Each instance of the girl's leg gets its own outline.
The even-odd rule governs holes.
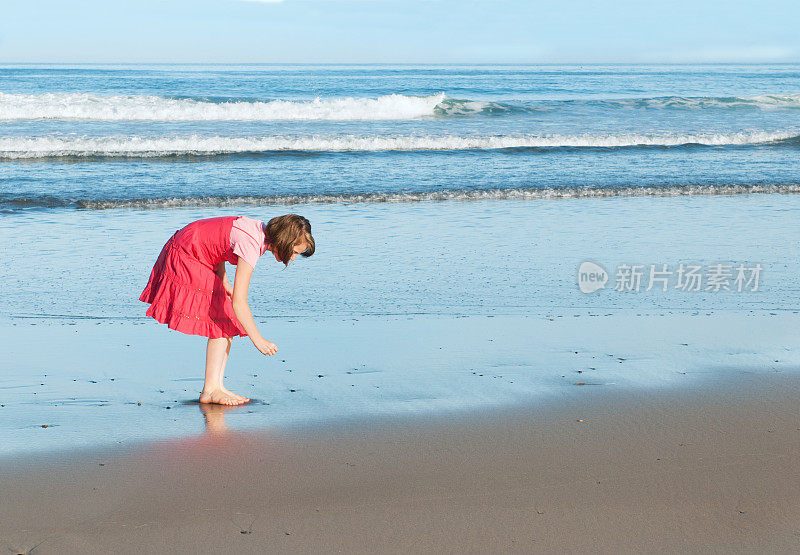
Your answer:
[[[224,338],[227,339],[227,346],[225,351],[222,356],[221,369],[219,375],[219,384],[222,391],[233,396],[238,398],[241,402],[248,402],[250,399],[246,397],[236,394],[224,387],[223,382],[224,374],[226,365],[229,355],[232,343],[232,338]]]
[[[229,405],[236,405],[245,403],[250,399],[232,393],[223,386],[224,371],[232,342],[232,338],[224,337],[222,338],[209,338],[207,348],[205,379],[204,387],[199,400],[202,403],[215,403]]]

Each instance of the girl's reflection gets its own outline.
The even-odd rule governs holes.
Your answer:
[[[206,430],[207,434],[213,436],[225,436],[229,431],[224,416],[227,411],[240,409],[239,407],[208,403],[198,403],[199,407],[205,418]]]

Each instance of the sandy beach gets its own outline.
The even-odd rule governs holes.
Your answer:
[[[0,509],[0,536],[11,551],[44,553],[229,552],[359,552],[418,552],[795,553],[800,549],[800,424],[797,407],[800,378],[792,373],[759,374],[732,368],[726,377],[711,378],[702,388],[680,393],[605,393],[597,389],[589,397],[514,409],[473,412],[454,418],[356,419],[288,435],[225,431],[226,409],[212,407],[204,434],[177,440],[82,451],[56,457],[3,462],[0,484],[5,501]]]
[[[1,539],[11,551],[42,553],[281,552],[796,553],[800,547],[798,468],[800,369],[797,346],[797,263],[786,257],[786,231],[796,218],[798,197],[758,195],[720,198],[606,199],[574,201],[417,204],[383,208],[380,231],[360,245],[365,255],[347,258],[354,218],[367,227],[373,217],[367,208],[318,206],[307,210],[329,230],[330,251],[286,271],[264,266],[253,301],[257,323],[280,346],[277,357],[265,358],[242,338],[233,347],[225,384],[255,400],[242,408],[205,410],[195,402],[202,383],[204,339],[173,332],[143,317],[136,295],[164,230],[204,212],[52,212],[45,227],[52,236],[39,267],[49,279],[7,274],[16,288],[0,324],[6,344],[0,399],[4,436],[0,447]],[[759,291],[661,291],[579,293],[575,261],[593,259],[612,268],[615,261],[760,261],[766,269]],[[442,219],[493,222],[491,226],[453,226],[434,261],[424,238],[413,238],[420,221],[434,225]],[[589,244],[582,229],[566,228],[531,252],[529,241],[571,216],[607,239]],[[7,218],[3,231],[15,253],[31,251],[25,216]],[[502,258],[486,261],[482,245],[493,239],[506,241]],[[92,246],[109,234],[119,238],[110,253],[93,253]],[[732,239],[729,231],[736,221],[759,221]],[[502,231],[510,223],[525,231],[512,239]],[[79,243],[71,239],[75,227],[86,237]],[[673,220],[653,225],[667,211]],[[617,230],[619,214],[631,217]]]
[[[800,66],[789,64],[485,64],[167,65],[0,64],[0,238],[2,245],[0,323],[0,549],[16,553],[800,553],[800,318],[800,261],[796,255],[800,206]],[[248,303],[261,335],[278,346],[277,356],[266,357],[245,338],[234,339],[224,385],[254,401],[230,409],[198,405],[206,361],[206,337],[184,335],[148,318],[140,296],[164,243],[190,221],[244,215],[264,222],[289,212],[311,221],[317,251],[287,267],[263,256],[249,281]],[[219,9],[304,8],[304,2],[232,2]]]
[[[233,347],[225,384],[255,401],[236,410],[203,409],[195,403],[202,383],[204,339],[173,332],[145,318],[135,295],[161,241],[159,233],[203,212],[52,212],[45,228],[52,236],[37,268],[46,281],[24,272],[6,276],[16,288],[0,324],[6,344],[0,399],[4,436],[0,451],[0,540],[11,551],[42,553],[275,552],[796,553],[800,548],[799,441],[800,352],[797,348],[797,263],[786,257],[786,231],[796,219],[798,197],[759,195],[720,198],[606,199],[576,201],[418,204],[386,207],[373,225],[373,207],[321,206],[306,209],[328,234],[329,251],[285,271],[265,265],[252,295],[257,324],[280,346],[277,357],[265,358],[242,338]],[[759,291],[604,291],[585,296],[576,285],[577,262],[588,258],[612,268],[615,261],[755,261],[766,267]],[[36,250],[24,226],[33,216],[8,217],[2,230],[15,253]],[[568,227],[531,250],[530,241],[575,216],[605,240],[587,243],[585,230]],[[451,222],[432,258],[427,239],[414,236],[421,221],[435,227],[445,217]],[[380,226],[360,247],[364,256],[348,255],[355,223]],[[92,251],[104,235],[120,238],[107,254]],[[496,239],[504,255],[487,261],[483,245]],[[759,221],[731,238],[730,228],[740,221]],[[503,230],[512,224],[525,233],[509,236]],[[653,225],[667,211],[673,219]]]

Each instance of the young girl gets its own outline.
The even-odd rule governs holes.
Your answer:
[[[146,314],[180,332],[208,337],[204,387],[199,402],[235,405],[246,403],[251,399],[232,393],[223,386],[223,376],[233,336],[249,336],[256,348],[265,355],[273,355],[277,350],[276,345],[261,336],[252,317],[247,298],[251,275],[259,257],[267,251],[271,251],[276,260],[287,265],[299,254],[305,257],[311,256],[316,249],[309,221],[294,213],[272,218],[267,224],[249,217],[221,217],[198,220],[177,231],[163,248],[152,270],[149,281],[139,298],[150,305]],[[227,281],[225,261],[237,266],[233,286]]]

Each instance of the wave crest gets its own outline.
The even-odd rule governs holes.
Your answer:
[[[133,136],[111,137],[0,137],[0,159],[10,160],[43,158],[96,157],[102,158],[115,157],[148,158],[183,156],[205,156],[291,152],[347,152],[479,150],[579,148],[676,147],[688,145],[723,146],[793,143],[800,139],[800,130],[788,130],[774,132],[753,130],[727,133],[669,134],[641,134],[637,133],[596,135],[509,135],[491,136],[469,135],[383,135],[297,136],[229,137],[220,136],[150,137]]]
[[[777,95],[761,95],[750,97],[689,97],[675,96],[590,101],[586,103],[609,108],[628,109],[675,109],[692,110],[715,109],[757,109],[764,110],[787,109],[800,109],[800,94],[779,94]]]
[[[377,203],[403,203],[459,201],[557,199],[625,197],[667,197],[701,195],[778,194],[800,194],[800,184],[755,184],[751,185],[714,185],[595,187],[568,187],[533,189],[512,188],[508,189],[479,189],[368,193],[251,195],[112,199],[92,199],[72,200],[44,195],[30,197],[0,198],[0,204],[14,209],[27,208],[65,208],[70,207],[89,210],[124,209],[156,209],[278,205],[316,204]]]
[[[392,94],[374,98],[356,98],[318,99],[307,101],[273,100],[267,101],[252,101],[232,99],[217,102],[205,99],[174,98],[146,95],[108,96],[71,93],[53,93],[37,95],[0,94],[0,120],[32,120],[41,119],[99,121],[276,121],[309,120],[410,120],[435,115],[434,108],[445,99],[444,93],[421,97]]]
[[[602,198],[626,196],[631,197],[649,196],[662,197],[701,195],[729,195],[763,193],[800,194],[800,184],[783,185],[727,185],[687,186],[594,187],[578,188],[514,189],[453,190],[445,191],[349,194],[272,195],[254,196],[177,198],[79,201],[77,207],[85,209],[146,208],[221,207],[245,205],[339,204],[344,203],[400,203],[499,200],[527,200],[573,198]]]
[[[212,99],[206,98],[182,98],[148,95],[104,95],[81,93],[53,93],[34,95],[0,93],[0,120],[37,120],[41,119],[91,121],[287,121],[338,120],[346,121],[373,120],[411,120],[437,116],[441,117],[486,116],[567,109],[573,106],[585,106],[604,109],[671,109],[686,110],[719,109],[748,109],[765,110],[800,109],[800,94],[768,94],[749,97],[685,97],[677,96],[637,98],[512,101],[506,102],[449,98],[443,93],[425,96],[412,96],[394,93],[373,98],[319,98],[312,100],[259,100],[235,98]]]

